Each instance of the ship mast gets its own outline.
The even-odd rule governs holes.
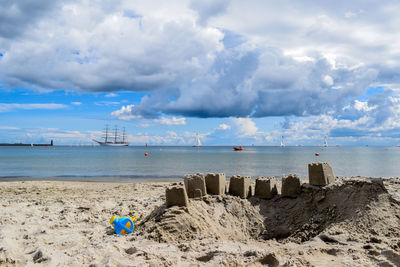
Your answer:
[[[105,143],[107,143],[108,139],[108,124],[106,124],[105,135]]]
[[[125,127],[123,127],[123,133],[122,138],[123,138],[122,142],[125,143],[126,139]]]
[[[118,129],[116,124],[115,126],[115,130],[114,128],[115,132],[114,143],[117,143],[117,137]]]

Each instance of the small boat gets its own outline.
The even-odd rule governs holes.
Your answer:
[[[324,139],[323,147],[328,147],[327,138],[327,136],[325,136]]]
[[[284,136],[282,136],[281,139],[280,147],[285,147]]]
[[[191,147],[201,147],[202,146],[200,140],[198,133],[196,133],[196,136],[194,145]]]
[[[235,151],[239,151],[243,150],[242,146],[238,146],[240,147],[233,147],[234,152]]]

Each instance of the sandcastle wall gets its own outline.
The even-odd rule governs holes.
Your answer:
[[[188,206],[189,202],[188,198],[200,198],[204,196],[208,193],[215,195],[222,195],[227,192],[226,177],[223,173],[218,174],[210,173],[205,176],[201,173],[185,175],[184,180],[184,186],[174,186],[166,188],[166,203],[167,207],[174,206]],[[335,180],[331,166],[327,163],[308,163],[309,177],[309,181],[310,185],[327,185]],[[238,196],[242,198],[247,198],[252,196],[251,177],[247,176],[233,175],[229,181],[229,192],[231,195]],[[255,196],[264,199],[270,199],[278,194],[276,177],[265,177],[259,176],[255,182]],[[295,198],[301,194],[301,183],[299,177],[295,174],[290,174],[286,176],[282,175],[281,197],[286,197]]]

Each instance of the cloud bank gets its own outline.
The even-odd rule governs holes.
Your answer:
[[[245,3],[237,0],[199,1],[166,1],[135,2],[124,0],[91,3],[79,0],[61,1],[23,1],[13,2],[0,0],[0,83],[2,87],[14,88],[20,86],[37,90],[73,90],[83,92],[108,92],[111,98],[121,90],[146,93],[139,104],[116,107],[112,115],[122,120],[145,119],[164,125],[185,125],[184,117],[211,118],[257,118],[273,116],[295,117],[316,122],[329,116],[332,126],[335,121],[341,130],[331,127],[329,134],[339,136],[350,132],[354,126],[358,131],[372,129],[395,129],[397,114],[400,78],[399,19],[400,4],[396,1],[356,1],[317,2],[308,0],[295,3],[291,1],[268,1],[252,0]],[[285,127],[295,127],[295,120],[291,119]],[[235,125],[247,122],[236,120]]]
[[[53,110],[67,108],[68,106],[63,104],[49,103],[29,103],[25,104],[13,103],[0,103],[0,112],[7,112],[15,110],[31,110],[38,109],[49,110]]]

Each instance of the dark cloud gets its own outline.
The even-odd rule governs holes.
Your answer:
[[[48,13],[58,5],[59,1],[51,0],[34,0],[36,1],[24,0],[13,1],[5,0],[0,0],[0,37],[7,38],[14,38],[33,27],[37,21]]]
[[[203,25],[206,24],[208,19],[212,17],[222,13],[225,12],[229,5],[230,1],[231,0],[204,0],[200,1],[192,0],[190,4],[190,7],[198,13],[199,19],[199,23]]]
[[[172,101],[167,92],[157,93],[157,100],[150,98],[146,100],[146,106],[140,105],[135,108],[135,112],[145,112],[147,107],[152,109],[157,108],[161,113],[194,117],[239,117],[296,116],[306,116],[323,114],[333,111],[340,112],[351,99],[364,94],[366,86],[375,80],[377,72],[369,68],[362,67],[354,69],[340,68],[333,68],[325,59],[321,58],[315,62],[298,62],[285,56],[276,49],[264,50],[246,48],[244,43],[225,50],[216,55],[214,63],[207,72],[206,76],[198,78],[196,82],[182,85],[176,91]],[[331,85],[324,80],[327,75],[334,81]]]

